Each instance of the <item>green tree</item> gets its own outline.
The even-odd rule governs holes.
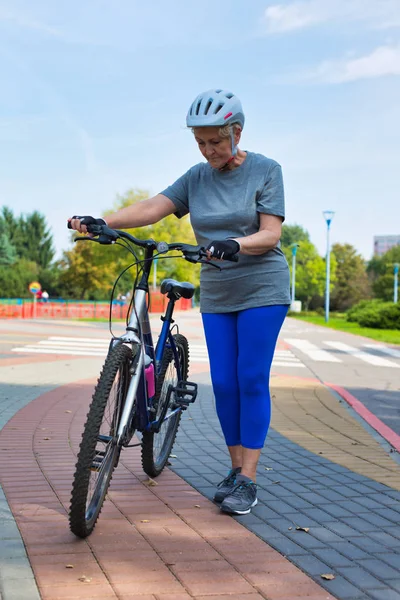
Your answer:
[[[11,265],[16,262],[17,258],[17,254],[15,248],[11,243],[7,234],[5,232],[0,234],[0,265]]]
[[[36,263],[24,259],[20,259],[12,265],[12,269],[10,266],[0,266],[0,289],[2,290],[1,295],[4,298],[24,298],[31,297],[28,287],[31,282],[38,279],[38,267]]]
[[[4,205],[0,213],[0,229],[8,238],[10,243],[15,249],[17,256],[26,260],[36,262],[40,268],[45,269],[49,267],[54,257],[54,252],[52,235],[47,225],[44,215],[36,211],[26,216],[15,217],[13,211]]]
[[[282,227],[281,243],[283,248],[289,248],[293,243],[308,242],[310,241],[309,234],[302,226],[296,224],[290,225],[285,223]]]
[[[305,310],[310,309],[312,301],[315,306],[323,304],[323,298],[326,282],[326,268],[325,259],[320,256],[315,246],[309,241],[301,241],[296,257],[296,299],[301,301]],[[333,254],[331,257],[331,290],[336,280],[336,261]],[[291,269],[291,248],[286,246],[283,250],[289,263]]]
[[[332,310],[341,311],[345,311],[362,300],[370,298],[371,294],[371,288],[366,270],[365,261],[353,246],[349,244],[341,244],[337,243],[332,246],[332,254],[336,257],[337,266],[336,275],[337,279],[331,294],[331,306]]]
[[[392,248],[382,256],[374,256],[368,264],[367,270],[372,286],[373,291],[376,297],[386,301],[393,301],[394,279],[394,263],[400,263],[400,245],[399,245]]]
[[[72,249],[63,253],[63,257],[58,264],[60,271],[58,282],[60,295],[66,298],[71,298],[87,300],[103,299],[108,297],[114,280],[113,275],[112,260],[105,261],[101,251],[105,254],[107,248],[111,254],[109,245],[101,247],[94,242],[88,241],[83,242],[77,242]]]

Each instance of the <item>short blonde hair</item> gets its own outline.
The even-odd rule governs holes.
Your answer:
[[[234,134],[238,131],[242,132],[242,126],[238,123],[232,123],[234,124],[229,124],[222,126],[218,128],[218,133],[220,138],[229,138],[231,135],[231,128],[233,128],[233,132]],[[192,128],[193,135],[194,134],[196,129],[201,129],[201,127],[196,127]]]

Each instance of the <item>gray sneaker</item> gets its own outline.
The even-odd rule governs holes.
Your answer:
[[[221,510],[226,513],[242,515],[250,513],[252,507],[256,506],[258,501],[257,498],[257,485],[251,481],[249,482],[243,482],[237,483],[228,495],[226,496],[221,505]]]
[[[221,503],[225,498],[234,488],[236,484],[236,476],[240,473],[241,469],[240,467],[230,470],[228,476],[217,485],[217,490],[214,496],[214,502]]]

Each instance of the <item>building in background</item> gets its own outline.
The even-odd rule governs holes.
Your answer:
[[[382,235],[374,236],[374,255],[381,256],[387,252],[390,249],[395,246],[400,245],[400,234],[396,235]]]

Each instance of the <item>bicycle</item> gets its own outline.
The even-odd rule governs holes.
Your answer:
[[[178,429],[182,412],[197,398],[197,384],[188,381],[189,359],[189,348],[187,339],[179,331],[172,318],[176,301],[181,297],[189,299],[193,297],[195,287],[189,283],[166,279],[161,283],[161,293],[166,295],[169,300],[165,313],[161,318],[163,322],[159,338],[154,348],[150,327],[147,302],[148,282],[153,260],[172,250],[182,252],[180,256],[193,263],[213,264],[206,260],[205,248],[182,243],[158,243],[153,240],[140,240],[121,230],[114,230],[104,225],[90,225],[87,230],[95,237],[79,237],[75,240],[95,241],[101,244],[111,244],[121,242],[135,257],[137,265],[141,265],[133,290],[130,313],[125,332],[122,336],[112,338],[105,362],[93,394],[83,433],[77,460],[73,484],[69,516],[70,529],[78,537],[85,538],[93,531],[109,488],[113,472],[117,466],[122,449],[141,445],[142,468],[149,477],[157,477],[164,468],[170,455]],[[138,261],[132,246],[138,246],[144,249],[144,260]],[[142,441],[138,444],[130,444],[135,431],[142,432]]]

